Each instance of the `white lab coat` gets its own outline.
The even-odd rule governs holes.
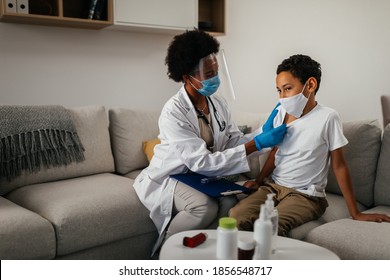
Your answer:
[[[177,180],[170,178],[169,175],[183,173],[189,170],[208,176],[230,175],[250,171],[243,143],[248,142],[231,119],[231,115],[225,100],[215,94],[211,98],[222,120],[226,121],[226,129],[221,132],[214,115],[213,108],[209,101],[209,106],[214,134],[214,152],[212,153],[207,149],[206,144],[200,135],[197,113],[183,86],[176,95],[171,98],[164,106],[159,119],[160,139],[161,143],[154,148],[154,155],[149,166],[143,170],[135,180],[134,187],[141,201],[150,211],[150,217],[153,221],[160,235],[169,223],[172,213],[174,193]]]

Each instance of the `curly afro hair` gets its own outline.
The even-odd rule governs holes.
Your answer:
[[[207,33],[200,30],[191,30],[179,35],[175,36],[168,48],[167,55],[165,59],[165,63],[168,67],[168,71],[167,73],[169,78],[177,82],[183,81],[182,76],[189,74],[192,72],[202,58],[214,53],[218,53],[219,49],[219,42],[213,37]]]
[[[318,90],[320,85],[321,79],[321,65],[306,55],[299,54],[291,56],[283,61],[277,68],[276,74],[279,74],[280,72],[287,71],[291,73],[295,77],[299,79],[302,84],[305,84],[307,80],[311,77],[316,78],[317,82],[317,86],[316,93]]]

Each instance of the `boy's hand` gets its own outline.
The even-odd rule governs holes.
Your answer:
[[[251,190],[252,191],[256,191],[259,187],[257,183],[255,182],[257,181],[249,181],[245,182],[243,186]]]
[[[373,214],[358,213],[354,219],[356,220],[363,221],[380,222],[378,223],[385,222],[390,222],[390,216],[388,216],[384,214],[372,213]]]

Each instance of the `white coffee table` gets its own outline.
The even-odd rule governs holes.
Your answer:
[[[192,230],[190,231],[186,231],[175,234],[169,238],[163,245],[160,252],[159,258],[163,260],[189,260],[216,259],[216,242],[217,230]],[[314,244],[290,238],[278,236],[277,241],[277,248],[276,252],[271,258],[275,260],[339,260],[338,256],[329,250]],[[186,247],[182,245],[183,239],[185,236],[191,237],[201,232],[205,232],[208,236],[207,240],[202,244],[197,247],[193,248]],[[253,232],[243,231],[239,231],[239,236],[253,236]]]

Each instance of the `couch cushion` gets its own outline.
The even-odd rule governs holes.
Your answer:
[[[158,237],[157,231],[153,232],[147,233],[110,243],[100,246],[95,247],[85,250],[63,256],[59,256],[55,259],[80,260],[148,260],[152,258],[151,253],[153,249],[155,243]]]
[[[10,201],[0,196],[0,259],[51,259],[55,257],[56,251],[56,243],[54,229],[50,222],[33,212],[13,203]]]
[[[156,230],[153,223],[149,217],[149,212],[140,202],[133,187],[133,180],[114,174],[107,173],[47,183],[32,185],[20,188],[9,194],[7,198],[16,203],[37,213],[51,222],[55,229],[57,240],[57,255],[65,255],[85,249],[154,231]]]
[[[363,121],[343,122],[343,131],[349,143],[345,148],[345,157],[350,170],[352,181],[356,196],[357,201],[368,207],[372,206],[374,201],[374,186],[377,162],[378,160],[381,143],[381,137],[382,133],[377,120],[367,120]],[[327,192],[341,194],[341,193],[333,172],[331,167],[328,178]]]
[[[375,195],[374,197],[375,201],[375,205],[383,205],[390,206],[390,171],[389,173],[390,167],[390,125],[388,125],[384,131],[381,149],[380,155],[378,163],[376,179],[375,186]]]
[[[3,195],[21,186],[31,184],[40,183],[63,179],[89,175],[104,172],[114,172],[114,164],[109,135],[107,116],[104,107],[98,106],[87,106],[83,107],[69,109],[78,134],[85,149],[85,160],[79,163],[73,163],[69,165],[60,167],[55,167],[48,169],[42,169],[41,171],[32,174],[25,172],[20,176],[10,181],[5,178],[0,178],[0,195]]]
[[[309,231],[323,224],[337,220],[345,218],[350,217],[350,214],[347,207],[343,196],[337,195],[338,194],[327,193],[326,199],[327,199],[329,205],[324,213],[319,219],[308,222],[296,228],[292,229],[289,233],[289,237],[297,239],[304,240],[304,239]],[[357,202],[358,210],[363,211],[367,209],[365,206]]]
[[[158,120],[160,112],[154,111],[135,110],[124,108],[114,108],[109,110],[110,133],[112,146],[115,162],[115,168],[118,173],[123,175],[134,170],[143,168],[148,165],[148,161],[143,149],[143,142],[157,137],[159,133]]]
[[[313,243],[326,248],[334,252],[342,259],[358,259],[362,260],[371,259],[390,259],[390,223],[381,223],[357,221],[347,218],[325,224],[318,227],[309,232],[307,236],[306,241]],[[371,213],[375,212],[380,213],[390,214],[390,207],[377,207],[363,213]]]

